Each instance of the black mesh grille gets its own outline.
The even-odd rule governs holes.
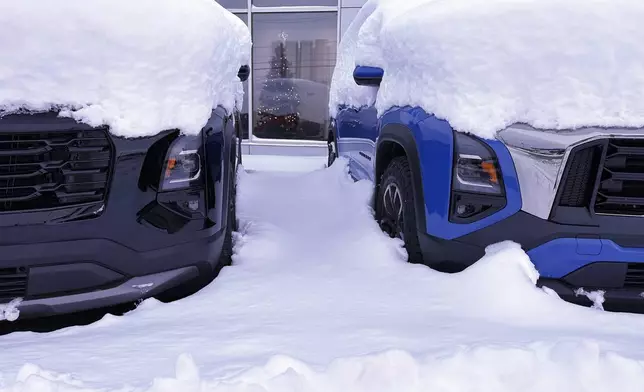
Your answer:
[[[592,146],[574,152],[571,158],[568,170],[562,186],[562,191],[559,205],[567,207],[585,207],[589,205],[593,190],[598,166],[601,155],[601,147],[597,146]]]
[[[3,303],[19,297],[24,297],[27,289],[27,271],[15,268],[0,268],[0,303]]]
[[[106,194],[112,153],[106,130],[99,130],[40,132],[0,133],[0,212],[19,211],[59,207],[103,200]]]
[[[629,263],[624,282],[624,288],[644,288],[644,264],[640,263]]]
[[[601,180],[594,208],[597,213],[621,215],[644,215],[644,140],[632,139],[611,139],[608,144],[605,162],[602,169]]]

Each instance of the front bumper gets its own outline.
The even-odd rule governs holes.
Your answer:
[[[611,224],[595,226],[566,225],[538,218],[525,212],[521,211],[508,218],[467,235],[451,240],[442,239],[419,232],[419,240],[424,259],[430,267],[448,273],[460,272],[484,256],[486,246],[507,240],[519,243],[528,254],[541,276],[539,283],[553,289],[565,300],[589,306],[590,302],[585,296],[575,294],[580,287],[586,291],[605,290],[605,309],[612,310],[644,311],[644,237],[643,228],[630,223],[641,218],[629,217],[611,217]]]
[[[497,155],[502,171],[508,205],[502,210],[469,223],[459,224],[450,221],[451,176],[453,157],[454,148],[451,128],[447,129],[434,121],[426,120],[426,129],[433,131],[425,147],[427,159],[422,187],[425,191],[425,225],[419,225],[419,241],[426,264],[445,273],[462,271],[483,256],[488,245],[508,240],[519,243],[529,255],[543,280],[563,298],[578,303],[589,303],[585,296],[575,294],[580,287],[587,291],[605,290],[606,309],[618,309],[623,304],[644,304],[644,226],[641,221],[644,214],[644,176],[641,169],[644,165],[644,139],[641,129],[618,129],[588,128],[555,132],[539,130],[518,123],[498,133],[498,140],[487,142]]]
[[[603,291],[604,302],[601,304],[604,310],[620,312],[631,312],[644,313],[644,297],[642,297],[642,289],[632,288],[623,288],[621,289],[596,289]],[[584,306],[592,306],[593,302],[586,296],[579,293],[577,288],[561,280],[551,279],[540,279],[538,283],[539,287],[546,287],[553,290],[564,300],[568,302]],[[587,292],[594,290],[589,289],[584,289]]]
[[[21,318],[38,317],[69,313],[121,304],[140,300],[155,296],[167,290],[180,285],[198,277],[199,271],[196,266],[191,266],[169,271],[138,277],[131,278],[114,287],[81,293],[45,298],[28,299],[19,303],[18,308]]]
[[[92,239],[72,241],[0,246],[0,266],[12,266],[12,268],[0,268],[0,281],[17,282],[18,277],[22,277],[26,290],[19,308],[21,318],[40,317],[100,308],[139,300],[157,295],[196,278],[211,276],[217,269],[226,234],[222,231],[212,236],[180,244],[143,252],[136,251],[113,241],[102,239]],[[13,298],[3,298],[0,303],[9,303]]]

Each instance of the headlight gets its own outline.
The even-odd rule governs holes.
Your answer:
[[[490,195],[503,195],[503,189],[501,183],[501,175],[496,157],[493,151],[481,141],[475,138],[456,131],[455,136],[456,149],[455,147],[455,163],[453,183],[453,189],[456,191],[489,194]]]
[[[188,188],[201,183],[202,169],[201,157],[202,143],[200,136],[179,136],[171,145],[165,160],[160,183],[161,184],[160,191],[167,191]]]

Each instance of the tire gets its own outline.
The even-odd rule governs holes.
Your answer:
[[[226,231],[223,246],[218,265],[219,269],[232,264],[233,246],[233,232],[237,231],[238,227],[238,223],[236,215],[236,187],[237,183],[236,179],[237,175],[237,171],[235,167],[230,175],[229,184],[228,205]]]
[[[332,136],[329,140],[328,143],[328,154],[327,167],[332,167],[330,166],[334,163],[338,156],[337,148],[337,144],[335,139],[336,138]]]
[[[408,262],[412,263],[423,264],[423,258],[419,242],[415,210],[415,198],[411,170],[407,158],[403,155],[392,159],[381,178],[375,203],[376,218],[384,232],[393,238],[399,238],[403,240],[409,256]]]

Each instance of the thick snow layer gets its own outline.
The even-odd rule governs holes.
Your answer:
[[[460,275],[446,275],[407,262],[401,243],[384,235],[373,220],[369,204],[371,185],[366,182],[352,182],[342,159],[329,169],[306,174],[241,173],[238,202],[242,230],[236,241],[234,261],[208,288],[182,301],[165,305],[151,299],[123,317],[108,317],[90,326],[69,328],[49,334],[17,333],[0,337],[0,392],[106,392],[111,391],[190,392],[205,391],[248,392],[299,391],[310,392],[519,391],[640,391],[644,382],[644,316],[612,313],[570,305],[534,286],[538,275],[524,252],[512,242],[490,247],[485,258]]]
[[[359,19],[342,40],[355,41],[355,61],[341,60],[336,71],[348,75],[356,64],[383,67],[386,73],[375,103],[380,113],[394,106],[419,106],[441,118],[446,119],[457,129],[492,139],[497,131],[515,123],[527,123],[543,129],[563,129],[590,126],[644,127],[644,48],[640,44],[644,39],[641,21],[644,17],[644,2],[637,0],[406,0],[371,0],[367,6],[375,9],[358,29]],[[368,105],[370,98],[348,78],[333,76],[342,82],[333,87],[331,109],[346,103],[355,106]]]
[[[329,110],[331,117],[335,117],[340,106],[345,106],[359,108],[366,106],[370,106],[374,104],[378,90],[376,87],[364,86],[360,86],[355,83],[353,76],[353,72],[356,66],[357,47],[359,42],[359,33],[362,26],[365,22],[374,12],[377,8],[378,1],[372,0],[366,3],[360,10],[342,37],[339,46],[337,60],[331,83],[330,89]]]
[[[250,53],[250,34],[243,22],[212,0],[22,0],[0,1],[0,113],[25,109],[38,111],[63,108],[63,114],[94,126],[108,124],[115,135],[131,137],[152,135],[164,130],[178,128],[187,133],[198,133],[210,116],[213,107],[221,105],[230,111],[234,108],[243,93],[237,73],[241,65],[248,64]]]

